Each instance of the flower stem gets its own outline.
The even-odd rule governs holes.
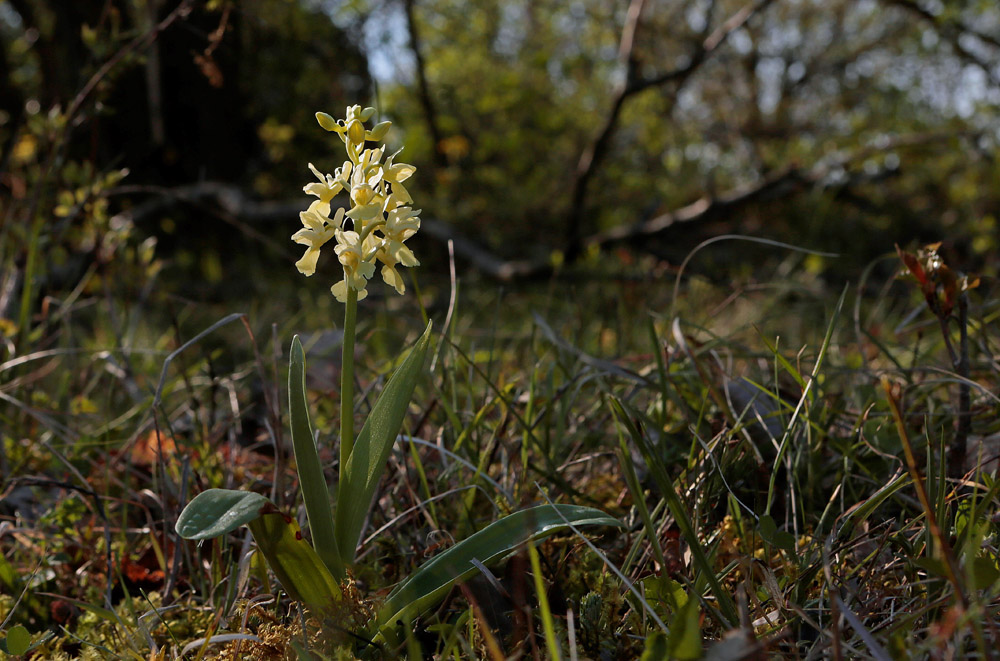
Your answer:
[[[354,355],[357,297],[357,291],[348,284],[343,333],[342,354],[340,424],[340,450],[339,473],[342,482],[348,460],[353,450],[354,440],[354,420],[353,403],[354,381]]]

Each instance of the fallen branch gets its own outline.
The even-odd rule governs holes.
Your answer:
[[[614,244],[659,236],[677,224],[695,222],[724,213],[732,214],[742,207],[759,201],[787,197],[813,186],[827,186],[832,172],[846,170],[878,154],[901,148],[910,148],[961,137],[953,133],[941,132],[900,136],[875,146],[867,146],[857,151],[827,158],[809,168],[790,166],[776,171],[751,184],[736,187],[717,195],[705,196],[681,207],[633,224],[620,226],[584,237],[581,246],[602,249]],[[201,182],[196,184],[172,188],[153,186],[121,186],[108,193],[114,195],[152,194],[156,197],[121,213],[136,222],[159,215],[178,203],[189,204],[232,225],[245,235],[284,256],[290,256],[293,251],[290,242],[287,248],[258,229],[276,223],[287,224],[291,233],[298,215],[305,205],[305,201],[256,201],[236,186],[217,182]],[[546,278],[553,274],[554,266],[548,258],[509,260],[490,251],[446,222],[422,215],[421,234],[444,244],[452,240],[456,255],[490,278],[503,282]],[[847,186],[876,181],[893,172],[879,171],[838,180],[834,187],[841,189]]]
[[[691,222],[772,195],[781,195],[783,187],[789,190],[801,188],[804,184],[814,183],[814,177],[802,173],[793,166],[771,175],[757,183],[735,189],[714,197],[706,196],[678,209],[664,213],[649,220],[629,225],[620,226],[595,234],[584,240],[584,245],[601,247],[609,243],[655,235],[678,223]]]

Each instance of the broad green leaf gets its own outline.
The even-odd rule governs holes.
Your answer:
[[[31,644],[31,636],[27,629],[21,625],[15,625],[8,630],[6,638],[6,651],[13,656],[19,656],[25,654],[28,650]]]
[[[764,540],[770,543],[777,531],[776,523],[771,515],[766,514],[761,516],[758,523],[759,531]]]
[[[670,659],[686,660],[702,658],[702,639],[700,629],[700,602],[695,596],[687,599],[684,605],[672,620],[667,645]]]
[[[329,490],[318,455],[307,404],[305,378],[305,356],[300,340],[296,335],[291,344],[288,380],[289,410],[292,442],[301,491],[306,510],[313,546],[330,571],[339,579],[345,576],[344,566],[338,550],[334,533],[334,522]]]
[[[641,581],[645,590],[647,599],[655,600],[667,605],[674,614],[678,613],[684,606],[689,598],[683,585],[665,575],[647,577]]]
[[[537,540],[574,526],[607,526],[622,527],[621,522],[594,508],[562,504],[558,505],[543,505],[516,512],[497,521],[434,557],[399,584],[388,596],[377,619],[377,625],[387,636],[397,621],[409,621],[444,597],[455,583],[469,579],[479,571],[473,561],[485,564],[501,559],[529,540]]]
[[[995,560],[987,556],[981,556],[972,559],[971,564],[971,575],[973,588],[979,590],[987,590],[1000,579],[1000,572],[997,567]]]
[[[921,557],[919,558],[910,559],[912,563],[928,572],[932,575],[938,578],[947,578],[947,571],[944,562],[936,558],[926,557]]]
[[[249,527],[260,550],[285,590],[292,598],[303,602],[312,609],[319,611],[327,610],[339,600],[340,590],[336,580],[310,545],[302,536],[298,526],[293,519],[279,512],[274,504],[266,497],[250,492],[216,489],[210,489],[195,497],[182,512],[176,525],[177,532],[184,538],[200,540],[209,539],[232,531],[242,525]]]
[[[639,661],[661,661],[669,658],[666,634],[660,631],[656,631],[646,638],[642,655]]]
[[[704,657],[704,661],[745,661],[748,659],[761,658],[761,646],[757,643],[753,631],[749,629],[738,628],[731,630],[724,634],[721,640],[709,647]],[[904,654],[893,658],[905,658]]]
[[[208,489],[197,496],[184,508],[175,525],[176,532],[183,538],[197,540],[211,539],[230,532],[261,516],[261,509],[269,505],[273,507],[269,499],[264,496],[252,492],[220,489]]]
[[[290,641],[292,648],[296,654],[297,661],[313,661],[315,657],[313,657],[306,647],[294,640]]]
[[[9,590],[8,594],[13,593],[19,588],[19,581],[16,573],[13,567],[1,553],[0,555],[0,584]]]
[[[418,379],[422,372],[430,339],[431,323],[426,328],[406,358],[389,380],[369,415],[357,438],[338,487],[338,503],[336,515],[336,536],[341,558],[349,563],[353,561],[366,516],[385,467],[391,449],[398,435]]]
[[[304,603],[317,613],[331,610],[340,599],[341,593],[338,583],[309,543],[302,536],[298,525],[292,518],[278,512],[265,514],[248,523],[258,547],[267,560],[268,564],[289,596]]]

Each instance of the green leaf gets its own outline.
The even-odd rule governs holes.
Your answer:
[[[443,598],[456,583],[468,579],[479,571],[472,561],[486,564],[501,559],[529,540],[537,540],[573,526],[606,526],[623,527],[620,521],[594,508],[562,504],[538,506],[511,514],[493,523],[434,557],[399,584],[388,596],[377,618],[377,625],[387,636],[396,622],[411,620]]]
[[[903,472],[893,480],[881,487],[863,501],[848,509],[839,533],[842,538],[853,534],[856,526],[865,520],[884,502],[902,488],[908,485],[911,479],[908,473]]]
[[[1,552],[0,555],[0,587],[6,588],[6,594],[13,594],[19,592],[21,588],[21,584],[17,574],[14,568]]]
[[[665,575],[648,577],[642,580],[646,595],[648,599],[655,600],[668,606],[672,612],[677,613],[682,609],[689,599],[686,591],[683,585]]]
[[[422,372],[430,339],[431,322],[406,358],[389,380],[361,430],[342,473],[342,478],[338,488],[338,505],[336,515],[336,536],[341,558],[347,562],[352,562],[367,514],[385,467],[391,449],[398,435],[418,379]]]
[[[669,658],[685,660],[696,659],[702,657],[702,641],[700,629],[700,604],[698,598],[692,597],[687,600],[681,610],[676,614],[671,623],[669,636],[667,643]]]
[[[323,472],[315,442],[307,404],[305,377],[305,356],[299,337],[295,336],[291,343],[288,380],[289,410],[292,442],[299,482],[308,520],[313,546],[329,570],[339,579],[345,578],[344,564],[338,549],[334,532],[334,521],[328,486]]]
[[[766,515],[761,516],[758,522],[759,531],[763,539],[769,543],[770,543],[777,531],[776,523],[770,515],[764,514]]]
[[[298,661],[314,661],[315,657],[314,658],[307,648],[297,641],[290,641],[292,649],[295,651]]]
[[[971,574],[974,589],[981,590],[985,590],[991,588],[993,584],[1000,580],[1000,572],[994,559],[988,556],[980,556],[972,559],[971,564]]]
[[[704,657],[704,661],[745,661],[749,659],[761,657],[761,647],[756,641],[753,631],[749,629],[738,628],[731,630],[724,634],[721,640],[709,647]],[[903,656],[893,658],[906,658]]]
[[[923,569],[932,575],[938,578],[947,578],[947,571],[943,562],[937,558],[925,557],[921,557],[919,558],[911,559],[911,562],[918,567]]]
[[[322,560],[303,537],[296,522],[289,517],[278,512],[265,514],[248,523],[259,549],[267,560],[268,564],[289,596],[304,603],[315,612],[327,612],[335,607],[341,596],[339,585]]]
[[[19,656],[25,654],[29,649],[31,642],[31,635],[23,625],[15,625],[8,630],[6,638],[6,643],[7,653],[14,656]]]
[[[85,601],[62,595],[61,599],[70,603],[80,608],[88,611],[100,618],[109,622],[119,623],[121,618],[112,611]]]
[[[340,590],[337,582],[324,563],[301,534],[299,527],[292,518],[279,512],[274,504],[266,497],[251,492],[217,489],[210,489],[196,496],[182,512],[175,527],[179,535],[188,539],[205,540],[233,531],[243,524],[249,527],[259,548],[284,589],[292,598],[303,602],[312,609],[322,611],[330,609],[340,598]]]
[[[760,517],[759,522],[759,531],[764,541],[773,546],[789,553],[794,552],[795,546],[795,540],[794,535],[785,531],[778,530],[775,521],[768,513]]]
[[[184,508],[175,525],[176,532],[185,539],[201,540],[214,538],[230,532],[260,516],[262,507],[273,506],[267,497],[252,492],[220,489],[208,489],[197,496]]]
[[[669,657],[666,635],[661,631],[657,631],[646,638],[642,655],[639,661],[661,661]]]

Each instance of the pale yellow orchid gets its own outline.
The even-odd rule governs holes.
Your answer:
[[[384,263],[381,272],[384,282],[388,285],[394,287],[397,293],[401,295],[405,293],[405,283],[393,264]]]
[[[319,198],[320,205],[319,209],[322,214],[328,216],[330,212],[330,201],[341,191],[350,186],[349,182],[352,165],[351,161],[346,161],[342,168],[338,168],[333,175],[328,174],[324,175],[311,163],[307,164],[309,168],[320,181],[312,182],[304,186],[303,191],[308,194],[314,195]]]
[[[308,246],[304,255],[295,265],[301,273],[307,276],[314,275],[321,247],[335,236],[335,232],[343,222],[344,212],[342,208],[337,210],[335,217],[331,220],[325,214],[321,213],[322,201],[314,201],[307,210],[300,213],[300,219],[304,227],[291,236],[294,242]]]
[[[365,150],[366,141],[378,142],[387,134],[391,123],[385,120],[369,130],[364,125],[375,114],[375,109],[353,105],[346,108],[345,119],[337,120],[325,113],[315,114],[319,124],[327,131],[336,132],[344,144],[348,159],[333,175],[324,175],[310,163],[309,168],[319,180],[304,186],[305,193],[318,197],[301,216],[304,228],[291,237],[297,242],[307,245],[306,254],[295,265],[306,275],[314,274],[321,246],[332,238],[336,239],[335,251],[344,271],[344,278],[330,289],[340,302],[348,302],[349,290],[355,290],[359,301],[367,296],[367,285],[374,272],[376,261],[382,262],[382,279],[402,295],[406,286],[397,268],[417,266],[419,262],[405,242],[420,229],[419,210],[411,209],[412,199],[403,182],[410,178],[416,170],[412,165],[394,162],[398,151],[383,162],[385,145]],[[350,209],[338,209],[333,219],[329,218],[333,198],[343,190],[349,191]],[[351,218],[354,223],[352,230],[344,229],[345,218]]]
[[[388,158],[383,169],[383,180],[391,185],[391,193],[399,199],[401,204],[411,204],[413,200],[402,182],[408,179],[415,173],[416,169],[414,166],[403,163],[394,163],[394,158],[403,150],[399,150]]]
[[[366,150],[361,156],[361,161],[354,169],[351,179],[351,199],[354,205],[346,214],[357,223],[365,223],[381,215],[385,198],[381,193],[382,167],[373,159],[381,157],[382,149],[377,150]]]
[[[357,291],[357,299],[361,300],[367,296],[366,283],[374,273],[373,252],[364,250],[369,241],[362,242],[360,235],[354,231],[346,231],[336,228],[335,233],[337,244],[335,251],[344,269],[345,278],[330,289],[339,302],[347,302],[347,286]]]
[[[385,150],[384,146],[376,149],[366,149],[360,153],[358,163],[351,177],[351,182],[352,186],[363,182],[375,187],[382,179],[383,168],[381,161]]]
[[[385,225],[380,228],[385,237],[381,250],[381,254],[390,257],[394,263],[398,263],[408,267],[420,265],[410,249],[403,243],[418,231],[420,226],[420,221],[417,215],[421,212],[406,206],[400,206],[390,211],[387,215]]]
[[[385,224],[379,228],[384,236],[378,248],[376,258],[384,264],[381,273],[385,282],[396,289],[399,294],[403,294],[405,290],[405,285],[402,278],[396,269],[398,265],[409,267],[418,266],[419,262],[409,248],[403,243],[419,230],[420,221],[417,215],[420,211],[414,210],[407,206],[396,206],[387,212]],[[398,204],[398,198],[393,194],[386,206]]]

